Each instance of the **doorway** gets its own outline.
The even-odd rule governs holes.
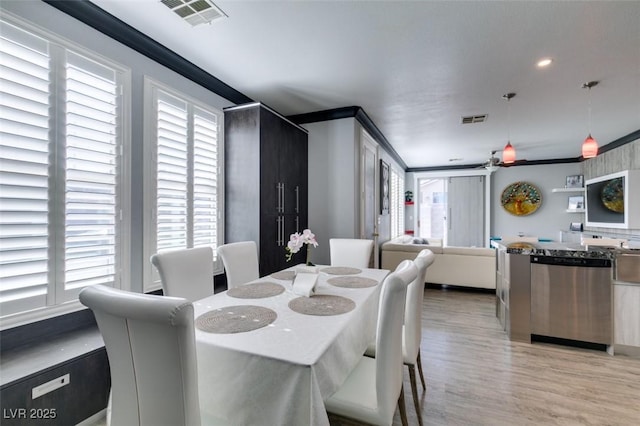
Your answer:
[[[418,237],[423,238],[440,238],[445,246],[484,247],[486,238],[485,233],[485,206],[486,184],[484,176],[454,176],[456,177],[428,178],[421,178],[417,179],[418,197]]]
[[[378,268],[378,212],[376,207],[378,204],[378,182],[377,178],[378,156],[378,144],[364,131],[362,131],[360,165],[361,172],[360,193],[360,208],[361,212],[360,223],[360,239],[372,239],[374,242],[372,268]]]

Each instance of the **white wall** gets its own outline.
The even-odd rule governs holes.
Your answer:
[[[316,235],[319,245],[312,253],[312,262],[319,264],[330,264],[329,245],[329,238],[356,238],[358,234],[357,222],[358,202],[358,183],[356,179],[358,163],[356,136],[356,118],[345,118],[343,119],[304,124],[303,127],[309,130],[309,142],[308,146],[309,158],[309,213],[308,217],[309,227]]]
[[[9,12],[27,21],[85,48],[89,49],[111,60],[131,69],[132,92],[131,103],[131,201],[132,213],[131,222],[132,244],[130,252],[131,280],[131,290],[142,291],[142,268],[149,259],[145,259],[142,254],[143,228],[143,163],[145,159],[143,155],[143,81],[145,75],[150,77],[202,102],[219,109],[233,104],[227,100],[180,75],[58,10],[39,0],[25,0],[21,1],[2,1],[2,13]]]
[[[492,175],[491,184],[491,236],[516,235],[521,233],[542,238],[548,238],[555,241],[559,241],[559,231],[568,229],[571,222],[584,222],[584,213],[566,213],[569,196],[578,194],[570,193],[552,193],[552,189],[565,187],[566,176],[581,174],[580,163],[561,164],[526,166],[514,166],[500,169]],[[519,181],[524,181],[534,185],[541,191],[542,203],[538,210],[527,216],[515,216],[504,210],[500,203],[501,194],[507,185]]]
[[[303,124],[309,133],[309,227],[316,235],[320,245],[312,251],[312,262],[320,264],[330,264],[329,238],[359,238],[360,207],[359,202],[359,158],[362,127],[354,117],[342,119]],[[379,215],[379,244],[390,238],[390,215]],[[380,148],[378,152],[381,159],[399,170],[404,170],[384,149]]]

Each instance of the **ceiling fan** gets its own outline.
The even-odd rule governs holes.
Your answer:
[[[493,172],[497,171],[499,167],[503,165],[501,162],[495,155],[497,151],[493,150],[492,152],[491,150],[491,156],[487,161],[482,164],[482,167],[486,168],[489,172]]]
[[[497,150],[493,150],[491,153],[491,157],[487,160],[480,166],[486,169],[492,173],[496,171],[501,167],[508,167],[516,165],[523,165],[527,164],[527,160],[525,159],[516,160],[512,163],[505,163],[495,156]]]

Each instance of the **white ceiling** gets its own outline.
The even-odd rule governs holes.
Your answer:
[[[361,106],[409,167],[427,167],[482,163],[492,150],[502,150],[509,133],[519,159],[536,160],[579,157],[581,144],[589,131],[588,106],[590,97],[592,114],[591,131],[601,146],[640,129],[640,1],[468,1],[253,1],[219,0],[215,2],[229,17],[209,25],[190,26],[157,0],[91,0],[95,4],[144,33],[242,93],[287,115],[356,105]],[[461,125],[461,115],[489,114],[486,123]],[[547,69],[537,69],[536,62],[546,56],[555,60]],[[601,82],[589,92],[580,86],[591,79]],[[508,104],[501,96],[509,91],[518,93]]]

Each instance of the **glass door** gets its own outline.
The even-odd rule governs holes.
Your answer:
[[[485,176],[457,176],[459,177],[425,178],[418,179],[418,230],[417,235],[421,238],[433,238],[441,239],[444,245],[470,247],[483,247],[485,238],[484,222],[485,218]]]

